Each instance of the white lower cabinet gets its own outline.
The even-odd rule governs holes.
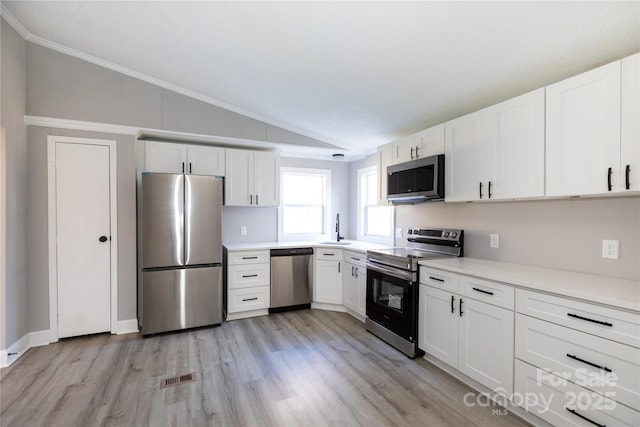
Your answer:
[[[257,250],[255,251],[239,251],[229,252],[227,258],[227,320],[232,320],[261,315],[266,315],[270,306],[270,250]]]
[[[313,301],[317,303],[332,304],[338,306],[342,306],[343,302],[342,282],[343,272],[342,249],[337,249],[319,248],[315,250],[314,277],[314,294]]]
[[[514,328],[513,311],[486,303],[452,292],[421,284],[420,289],[419,328],[419,347],[428,354],[448,364],[474,380],[502,395],[510,396],[513,390],[513,334]]]
[[[348,251],[345,254],[345,270],[343,276],[343,304],[351,313],[355,313],[360,320],[364,320],[366,315],[366,268],[364,255],[356,252]]]
[[[551,424],[558,426],[640,426],[640,413],[617,403],[601,394],[596,393],[584,387],[575,384],[551,373],[516,359],[515,364],[515,392],[513,402]]]

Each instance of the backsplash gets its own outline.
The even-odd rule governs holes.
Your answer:
[[[465,230],[465,256],[538,266],[636,280],[640,280],[640,196],[592,199],[548,200],[513,202],[447,204],[440,202],[396,207],[396,227],[402,227],[404,238],[408,226],[419,226],[461,228]],[[620,240],[620,258],[616,260],[601,258],[603,239]],[[489,248],[490,233],[499,234],[500,245],[499,249]],[[396,239],[396,244],[404,245],[404,239]]]

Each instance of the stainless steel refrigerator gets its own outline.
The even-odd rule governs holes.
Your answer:
[[[209,325],[221,324],[222,320],[222,278],[223,268],[222,259],[221,226],[223,194],[223,179],[211,176],[152,173],[146,173],[142,175],[140,217],[141,273],[138,285],[138,321],[143,335]]]

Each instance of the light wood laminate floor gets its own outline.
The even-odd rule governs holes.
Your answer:
[[[5,426],[189,426],[518,426],[527,424],[513,416],[492,414],[492,407],[465,407],[462,397],[471,390],[423,359],[411,360],[365,330],[363,324],[345,313],[314,310],[304,310],[224,323],[223,326],[143,338],[137,334],[114,336],[106,334],[65,340],[48,346],[31,349],[13,365],[0,371],[0,425]],[[160,389],[161,379],[195,372],[196,381]]]

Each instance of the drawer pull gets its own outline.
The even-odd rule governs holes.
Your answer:
[[[244,260],[251,259],[256,259],[259,257],[257,256],[243,256],[242,259],[246,259]]]
[[[489,295],[493,296],[495,294],[492,292],[488,291],[474,287],[472,289],[475,291]]]
[[[323,253],[324,256],[333,256],[336,254],[332,253]]]
[[[565,407],[565,410],[590,423],[596,426],[602,427],[606,427],[606,425],[605,424],[601,424],[594,421],[583,415],[579,414],[576,410]]]
[[[594,323],[612,327],[613,325],[612,323],[596,320],[580,316],[576,314],[571,313],[567,313],[568,316],[582,320],[588,321]]]
[[[438,278],[430,276],[429,275],[429,279],[441,282],[445,282],[445,280],[443,279]]]
[[[258,297],[252,297],[254,298],[250,298],[242,299],[243,302],[250,301],[258,300]]]
[[[351,259],[356,261],[360,261],[360,258],[357,258],[352,256]]]
[[[247,278],[258,277],[258,275],[257,274],[253,274],[251,275],[243,275],[242,278]]]
[[[572,359],[583,363],[597,368],[603,370],[607,372],[612,372],[612,370],[606,367],[601,366],[591,362],[585,360],[573,355],[567,353],[566,356]]]

